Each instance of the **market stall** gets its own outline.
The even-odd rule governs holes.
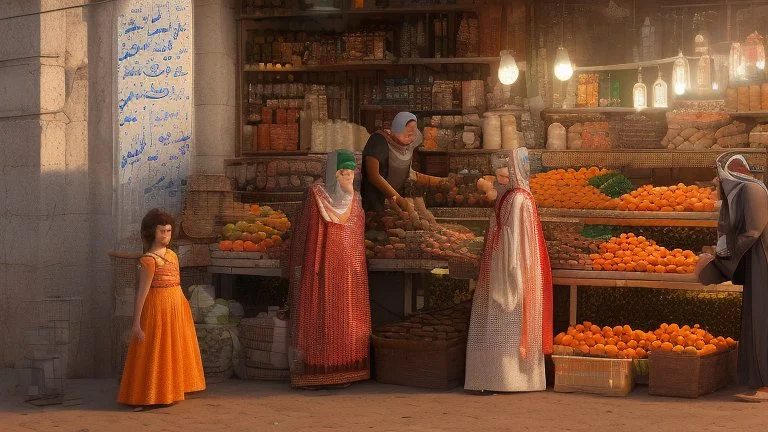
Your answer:
[[[730,4],[727,15],[704,4],[680,9],[675,1],[649,2],[636,10],[612,1],[606,9],[581,2],[467,1],[374,2],[316,2],[314,9],[284,0],[277,5],[242,0],[238,25],[238,71],[237,158],[224,160],[225,176],[190,179],[182,226],[185,236],[195,247],[194,266],[213,274],[220,296],[231,297],[242,284],[258,291],[259,284],[238,276],[280,277],[295,217],[307,188],[324,179],[327,152],[341,148],[355,151],[358,167],[363,161],[361,151],[371,133],[388,126],[398,111],[414,112],[425,143],[415,152],[413,169],[440,179],[409,183],[403,194],[413,208],[403,213],[390,208],[377,218],[368,218],[365,234],[367,266],[374,306],[374,334],[379,348],[387,347],[380,360],[401,362],[421,345],[424,362],[438,355],[441,373],[422,384],[440,388],[457,385],[460,360],[472,283],[463,292],[448,293],[442,305],[424,298],[430,290],[425,275],[442,274],[460,280],[475,280],[495,199],[486,186],[496,181],[494,163],[522,145],[530,149],[531,185],[549,251],[553,281],[566,308],[556,311],[555,321],[576,331],[577,322],[592,318],[579,304],[580,292],[597,287],[740,294],[742,287],[729,284],[702,286],[692,274],[700,253],[712,250],[717,240],[718,199],[713,182],[717,156],[734,150],[745,156],[756,178],[766,180],[768,93],[755,34],[724,34],[735,15],[744,21],[744,8]],[[631,362],[606,356],[603,344],[596,381],[619,370],[624,378],[615,390],[624,395],[633,382]],[[712,357],[691,352],[702,359],[731,355],[733,344],[716,341]],[[703,39],[753,46],[739,56]],[[561,358],[559,368],[577,376],[585,360]],[[383,379],[407,384],[408,373]],[[643,335],[673,333],[660,328]]]

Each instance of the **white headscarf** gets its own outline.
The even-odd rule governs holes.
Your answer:
[[[389,140],[387,140],[390,148],[390,154],[401,161],[406,161],[409,165],[412,158],[412,153],[423,141],[423,136],[417,127],[416,131],[416,135],[411,143],[406,146],[400,145]],[[393,119],[390,130],[393,135],[397,135],[402,133],[406,130],[407,124],[411,121],[417,121],[417,117],[413,114],[409,112],[400,112]]]
[[[509,160],[510,170],[510,183],[513,188],[520,188],[530,192],[529,180],[530,174],[529,154],[527,147],[519,147],[513,151],[512,155]]]
[[[736,203],[735,197],[742,188],[748,183],[756,184],[762,187],[768,194],[768,190],[762,182],[750,176],[737,172],[733,171],[728,167],[731,163],[738,160],[749,170],[749,165],[746,160],[741,154],[731,153],[726,153],[719,156],[716,161],[719,180],[720,178],[720,196],[722,201],[720,219],[722,223],[726,223],[730,228],[734,228],[733,224],[737,221],[732,220],[732,215],[737,214]],[[728,256],[729,252],[727,248],[725,234],[719,232],[716,251],[719,256]]]

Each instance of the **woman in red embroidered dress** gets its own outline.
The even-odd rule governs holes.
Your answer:
[[[340,150],[329,155],[325,185],[315,185],[307,192],[302,213],[294,230],[288,267],[290,284],[291,334],[291,349],[289,355],[292,387],[308,387],[343,385],[370,378],[369,345],[371,326],[364,239],[364,218],[360,197],[354,190],[353,182],[357,165],[351,152]]]

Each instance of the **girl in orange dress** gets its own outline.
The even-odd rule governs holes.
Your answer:
[[[166,405],[185,399],[185,393],[204,390],[206,386],[198,343],[190,307],[181,289],[178,256],[167,247],[171,239],[174,223],[172,216],[154,208],[142,219],[141,232],[145,253],[140,259],[140,278],[135,307],[131,341],[121,381],[118,399],[119,403],[135,406]]]

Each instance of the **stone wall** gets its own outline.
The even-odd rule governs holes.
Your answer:
[[[239,73],[236,69],[237,53],[237,37],[235,16],[236,12],[236,0],[194,0],[195,38],[195,102],[195,154],[191,172],[202,174],[224,174],[223,159],[233,157],[235,153],[236,133],[235,127],[237,108],[236,81]]]
[[[0,19],[0,36],[0,211],[0,367],[12,367],[21,357],[26,302],[49,296],[68,296],[81,298],[82,310],[77,356],[70,363],[70,377],[103,377],[112,373],[111,320],[113,305],[111,267],[106,252],[116,247],[116,216],[120,210],[115,193],[115,75],[116,4],[112,2],[56,11],[62,7],[87,2],[83,0],[0,0]],[[195,0],[195,133],[197,137],[191,172],[202,173],[223,173],[222,158],[234,156],[235,140],[236,25],[234,0]]]

